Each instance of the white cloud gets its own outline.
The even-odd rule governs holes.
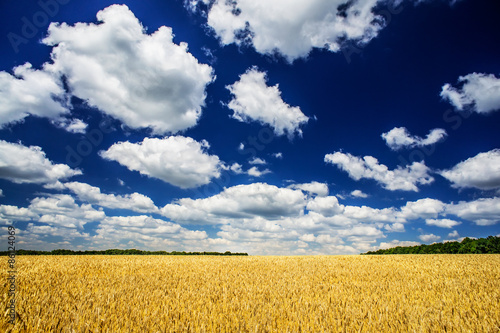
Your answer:
[[[249,161],[249,164],[256,165],[264,165],[268,163],[264,160],[260,158],[254,157],[253,159]]]
[[[142,216],[119,216],[107,217],[101,222],[97,230],[97,239],[108,239],[108,241],[115,242],[124,239],[134,239],[138,238],[143,242],[151,241],[160,242],[165,239],[170,240],[180,241],[187,240],[202,240],[208,237],[205,231],[193,231],[182,227],[178,224],[153,218],[148,216],[140,215]]]
[[[447,100],[453,105],[455,109],[461,111],[465,109],[470,109],[478,113],[489,113],[495,111],[500,110],[500,79],[495,77],[496,76],[492,74],[476,73],[472,73],[465,76],[461,76],[458,81],[462,88],[456,88],[447,83],[442,87],[441,96],[443,99]]]
[[[11,223],[14,221],[29,221],[34,218],[38,218],[38,215],[31,211],[27,208],[22,207],[20,208],[16,206],[8,205],[0,205],[0,222],[5,223]]]
[[[283,154],[280,152],[276,153],[273,153],[272,155],[274,158],[281,159],[283,158]]]
[[[198,142],[189,137],[177,136],[171,136],[162,139],[154,138],[146,138],[141,142],[137,143],[123,142],[117,143],[113,145],[106,151],[101,151],[100,154],[103,158],[116,161],[125,166],[130,170],[139,171],[141,174],[160,179],[175,186],[186,189],[196,187],[210,183],[211,179],[220,177],[221,162],[218,157],[214,155],[210,155],[205,151],[210,147],[207,141]]]
[[[500,222],[500,197],[493,198],[483,198],[468,202],[462,201],[456,204],[448,204],[446,207],[446,213],[454,215],[467,220],[472,221],[478,225],[486,226],[496,224]]]
[[[390,224],[386,224],[383,228],[389,232],[404,232],[405,230],[404,224],[403,223],[395,222],[397,223]]]
[[[36,146],[27,147],[18,143],[10,143],[0,139],[0,177],[19,184],[24,183],[34,183],[38,184],[51,183],[77,175],[82,175],[81,171],[72,169],[65,164],[53,164],[50,160],[46,158],[45,154],[40,147]]]
[[[401,207],[401,215],[404,219],[413,220],[421,218],[423,219],[430,218],[436,218],[440,214],[444,212],[446,205],[442,202],[438,200],[429,198],[426,198],[411,202],[407,202],[405,206]]]
[[[228,168],[232,171],[237,174],[241,174],[245,172],[242,169],[242,165],[239,165],[241,164],[234,162],[236,163],[234,163]]]
[[[295,189],[299,189],[308,193],[317,195],[321,197],[327,196],[329,193],[328,185],[324,183],[321,183],[314,181],[313,182],[300,184],[293,184],[287,187],[290,188]]]
[[[240,76],[240,80],[227,87],[233,96],[233,99],[228,103],[228,107],[235,112],[232,117],[242,122],[255,121],[271,126],[274,130],[274,133],[279,136],[286,134],[289,138],[293,137],[296,132],[299,136],[303,134],[300,126],[308,122],[308,117],[303,114],[299,107],[292,107],[282,100],[280,91],[278,85],[272,86],[267,86],[266,79],[266,74],[253,67]]]
[[[420,243],[412,241],[405,241],[393,240],[389,242],[381,242],[378,248],[379,249],[387,249],[396,247],[400,246],[401,247],[415,246],[420,245]]]
[[[397,190],[412,191],[418,192],[418,185],[426,185],[433,182],[434,178],[429,175],[430,169],[422,162],[415,162],[405,168],[399,167],[394,170],[389,170],[387,166],[380,164],[377,159],[371,156],[366,156],[362,158],[340,152],[336,152],[332,154],[325,155],[324,161],[336,165],[341,169],[347,172],[352,179],[359,180],[363,178],[376,180],[380,184],[386,189],[393,191]]]
[[[293,216],[300,215],[305,205],[305,196],[301,191],[283,188],[279,188],[275,186],[264,183],[255,183],[247,185],[240,185],[224,189],[221,193],[205,199],[196,199],[184,198],[167,205],[161,209],[162,214],[172,220],[179,222],[204,223],[213,223],[217,224],[229,222],[227,218],[250,218],[256,216],[265,217],[269,219],[277,218],[283,216]]]
[[[437,242],[442,237],[432,234],[422,234],[424,235],[420,235],[419,238],[422,242],[426,243],[433,242]]]
[[[74,133],[85,134],[86,128],[87,130],[88,125],[81,120],[79,119],[72,119],[60,118],[62,119],[55,120],[54,119],[53,124],[71,133]]]
[[[355,190],[351,192],[351,196],[359,198],[367,198],[368,196],[369,195],[365,193],[360,190]]]
[[[245,171],[243,169],[241,164],[235,162],[229,167],[224,167],[229,170],[230,170],[236,174],[246,174],[252,177],[256,177],[257,178],[261,177],[266,174],[270,173],[272,172],[268,169],[261,170],[256,166],[254,166],[249,169]],[[260,161],[264,161],[260,159],[258,159],[257,163],[255,163],[255,160],[248,163],[253,164],[263,164],[258,162]],[[265,165],[265,160],[264,163]]]
[[[0,197],[3,197],[4,196],[3,191],[4,190],[0,189]]]
[[[51,226],[80,229],[87,223],[102,220],[105,216],[104,212],[100,210],[96,210],[89,204],[78,205],[71,196],[62,194],[49,197],[38,197],[32,200],[28,208],[30,212],[39,216],[40,216],[36,221],[50,224]]]
[[[68,104],[68,99],[61,82],[58,76],[44,69],[40,70],[34,70],[29,62],[25,64],[14,68],[12,75],[4,71],[0,72],[0,105],[0,128],[7,124],[21,121],[29,115],[54,119],[59,119],[61,115],[69,113]]]
[[[86,201],[86,202],[104,207],[115,209],[126,209],[141,213],[153,213],[158,211],[158,209],[150,198],[136,192],[131,194],[123,195],[106,194],[102,193],[99,187],[95,187],[88,184],[77,182],[64,183],[64,186],[76,194],[81,201]]]
[[[393,150],[398,150],[408,148],[420,147],[434,144],[444,139],[448,135],[444,129],[432,129],[425,139],[417,136],[412,136],[409,132],[405,127],[396,127],[391,130],[381,135],[384,140],[389,147]]]
[[[251,176],[259,178],[260,177],[266,174],[270,173],[272,172],[268,169],[263,170],[259,170],[258,167],[254,167],[256,166],[252,167],[246,172],[246,173]]]
[[[318,196],[308,202],[306,208],[310,211],[316,212],[322,215],[327,217],[332,216],[343,213],[345,208],[344,206],[339,204],[338,199],[334,196],[326,196],[324,197]]]
[[[356,1],[334,0],[317,0],[301,1],[279,0],[272,1],[258,0],[237,0],[233,1],[215,0],[210,7],[207,17],[208,24],[214,31],[219,38],[221,45],[249,43],[261,54],[271,54],[280,53],[290,62],[301,57],[306,57],[313,48],[324,48],[332,52],[338,52],[343,40],[354,40],[365,44],[375,37],[384,24],[383,19],[373,13],[373,8],[380,2],[376,0],[362,0]],[[208,4],[205,0],[189,1],[187,7],[193,9],[196,3],[201,2]]]
[[[481,153],[462,162],[453,167],[452,169],[441,171],[440,174],[454,184],[451,187],[460,188],[476,188],[486,190],[500,188],[500,149],[495,149],[488,152]]]
[[[456,226],[461,224],[462,223],[454,220],[446,219],[426,219],[426,224],[428,225],[435,226],[443,228],[452,228]]]
[[[448,235],[449,238],[455,238],[455,239],[459,237],[459,233],[455,230],[451,232]]]
[[[152,128],[155,133],[179,132],[197,124],[206,95],[205,88],[214,78],[211,67],[200,63],[188,52],[186,43],[174,44],[172,28],[163,26],[151,35],[146,34],[144,28],[126,5],[112,5],[97,13],[97,20],[101,23],[78,23],[73,26],[65,24],[52,23],[49,27],[47,36],[42,42],[53,47],[51,56],[54,63],[45,66],[52,72],[65,76],[72,94],[84,100],[89,104],[118,119],[131,128]],[[54,87],[54,92],[60,92]]]

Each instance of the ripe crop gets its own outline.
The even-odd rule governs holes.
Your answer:
[[[500,255],[410,255],[376,256],[219,257],[209,256],[101,256],[18,256],[16,306],[17,316],[15,325],[9,324],[7,315],[3,316],[0,329],[7,332],[305,332],[500,332]],[[2,268],[3,305],[7,303],[6,263]]]

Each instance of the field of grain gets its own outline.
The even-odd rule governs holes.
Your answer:
[[[0,330],[9,332],[321,332],[500,332],[500,255],[401,255],[394,256],[227,257],[192,256],[18,256],[16,310],[18,314],[15,325],[9,324],[6,312],[3,317]],[[5,263],[2,267],[3,304],[7,304],[7,257],[2,257]]]

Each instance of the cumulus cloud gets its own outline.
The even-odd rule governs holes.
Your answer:
[[[429,134],[424,138],[416,136],[411,135],[408,130],[404,127],[396,127],[391,130],[381,135],[384,140],[389,148],[393,150],[398,150],[406,148],[422,147],[423,146],[431,145],[443,140],[447,135],[446,131],[443,129],[435,129],[431,130]]]
[[[191,138],[180,136],[170,136],[162,139],[154,138],[145,138],[142,142],[136,143],[124,142],[120,142],[113,145],[106,151],[101,151],[100,154],[103,158],[116,161],[130,170],[137,171],[144,175],[162,180],[173,185],[184,189],[196,187],[210,183],[211,179],[220,177],[221,162],[217,156],[213,155],[209,155],[206,151],[210,146],[205,140],[198,142]]]
[[[419,238],[422,242],[426,243],[433,242],[437,242],[442,237],[432,234],[422,234],[424,235],[420,235]]]
[[[29,115],[54,119],[59,119],[65,114],[69,113],[68,97],[58,76],[44,69],[40,70],[33,69],[31,63],[27,63],[23,65],[15,67],[12,75],[4,71],[0,72],[0,128],[7,124],[21,121]]]
[[[230,170],[236,174],[246,174],[252,177],[256,177],[257,178],[261,177],[266,174],[271,173],[271,171],[267,168],[263,170],[261,170],[256,166],[254,166],[245,171],[243,169],[241,164],[234,162],[230,167],[224,166],[225,169]],[[254,158],[254,160],[249,162],[251,164],[264,164],[266,162],[258,158],[257,157],[256,162]],[[265,162],[261,163],[260,161]]]
[[[266,73],[260,71],[253,66],[240,76],[240,80],[227,87],[233,96],[233,99],[228,103],[228,107],[235,112],[232,117],[242,122],[256,121],[272,127],[276,135],[280,136],[286,134],[291,139],[295,134],[302,135],[301,125],[306,124],[309,118],[303,114],[299,107],[292,107],[282,100],[280,91],[278,85],[272,86],[267,86],[266,79]]]
[[[496,224],[500,222],[500,200],[499,196],[494,198],[483,198],[467,202],[463,201],[446,205],[446,213],[454,215],[467,220],[472,221],[478,225],[486,226]]]
[[[368,196],[369,195],[365,193],[360,190],[355,190],[351,192],[351,196],[358,198],[367,198]]]
[[[476,188],[484,190],[487,190],[500,188],[500,149],[495,149],[488,152],[481,153],[464,161],[459,163],[451,169],[442,171],[439,173],[451,182],[453,188]]]
[[[0,178],[6,179],[17,184],[26,183],[44,184],[57,182],[59,180],[66,179],[76,175],[81,175],[82,171],[71,169],[67,164],[53,164],[46,156],[41,147],[35,146],[27,147],[19,143],[10,143],[0,139]]]
[[[457,89],[448,83],[443,86],[440,96],[452,104],[456,110],[462,111],[467,109],[484,114],[500,110],[500,79],[492,74],[476,73],[472,73],[464,76],[460,76],[458,82],[461,87]]]
[[[329,193],[328,185],[324,183],[321,183],[314,181],[313,182],[300,184],[293,184],[287,187],[290,188],[295,189],[299,189],[308,193],[316,195],[322,197],[327,196]]]
[[[435,226],[443,228],[452,228],[456,226],[461,224],[462,223],[454,220],[446,219],[426,219],[426,224],[428,225]]]
[[[201,240],[208,237],[205,231],[194,231],[184,228],[177,224],[143,215],[139,216],[120,216],[106,217],[100,224],[96,232],[97,234],[96,238],[111,241],[115,241],[125,239],[134,239],[138,238],[143,242],[150,240],[161,242],[162,239],[175,240],[184,240],[188,239],[195,240]]]
[[[206,223],[226,223],[226,218],[250,218],[256,216],[265,217],[271,219],[286,216],[294,216],[301,213],[305,205],[305,196],[302,191],[278,187],[264,183],[254,183],[247,185],[240,185],[224,189],[224,191],[214,196],[204,199],[197,199],[183,198],[174,203],[168,204],[161,209],[161,213],[165,216],[177,222]]]
[[[145,34],[145,29],[126,5],[112,5],[97,13],[98,24],[90,23],[78,23],[74,25],[52,23],[48,29],[48,35],[42,42],[53,47],[51,56],[54,63],[45,66],[48,71],[65,77],[72,94],[84,100],[89,104],[118,119],[131,128],[152,128],[155,133],[179,132],[197,124],[206,96],[205,87],[214,80],[212,68],[206,64],[201,64],[188,52],[186,43],[174,44],[172,28],[163,26],[151,35]],[[50,82],[42,92],[61,93],[59,85]],[[55,108],[53,112],[61,112],[65,110]],[[26,89],[34,84],[26,84]],[[44,104],[50,103],[44,99]]]
[[[270,173],[272,172],[268,169],[261,170],[257,168],[259,167],[253,166],[255,167],[251,167],[246,173],[251,176],[259,178],[260,177],[266,174]]]
[[[256,158],[254,158],[248,162],[250,163],[248,164],[257,165],[264,165],[268,163],[264,160],[260,158],[254,157]]]
[[[367,43],[376,36],[384,24],[383,18],[373,13],[373,9],[380,2],[376,0],[363,0],[355,1],[335,0],[331,1],[323,0],[296,1],[278,0],[272,2],[263,0],[240,0],[230,1],[217,0],[213,1],[200,0],[187,2],[187,8],[195,9],[197,3],[210,4],[207,16],[207,22],[218,37],[222,45],[234,44],[251,44],[260,54],[281,54],[290,62],[298,58],[306,57],[313,48],[323,48],[333,52],[338,52],[343,41],[352,40],[362,43]]]
[[[445,211],[446,205],[442,202],[440,200],[428,198],[424,198],[416,201],[410,201],[405,204],[405,206],[401,207],[401,215],[404,219],[413,220],[420,218],[436,218]]]
[[[346,171],[351,178],[358,181],[363,178],[368,179],[374,179],[386,189],[392,191],[399,190],[419,192],[418,185],[426,185],[433,182],[434,178],[429,175],[430,169],[422,162],[414,162],[410,165],[404,168],[400,167],[394,170],[389,170],[387,166],[380,164],[377,159],[371,156],[366,156],[362,158],[340,152],[336,152],[332,154],[325,155],[324,162],[336,165],[342,170]]]
[[[126,209],[141,213],[154,213],[158,211],[158,209],[150,198],[142,194],[135,192],[131,194],[123,195],[106,194],[102,193],[99,187],[95,187],[88,184],[77,182],[64,183],[64,186],[76,194],[79,199],[86,202],[100,206],[113,209]]]
[[[70,119],[63,118],[55,120],[52,123],[56,126],[65,130],[71,133],[75,133],[84,134],[88,126],[86,123],[79,119]]]
[[[455,239],[459,237],[459,233],[455,230],[454,230],[448,234],[448,237],[451,238],[455,238]]]
[[[344,212],[345,208],[344,206],[339,204],[338,199],[334,196],[329,196],[321,197],[319,196],[309,201],[306,206],[307,210],[311,211],[316,212],[324,216],[333,216]]]

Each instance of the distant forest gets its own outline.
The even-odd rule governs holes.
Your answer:
[[[134,249],[111,249],[99,251],[95,250],[80,251],[76,251],[63,249],[58,249],[49,251],[25,250],[21,249],[16,251],[16,255],[202,255],[225,256],[248,256],[248,253],[234,253],[227,251],[223,253],[217,252],[179,252],[175,251],[171,252],[161,251],[145,251]],[[0,251],[0,255],[8,255],[13,252],[7,251]]]
[[[370,251],[363,254],[366,255],[393,254],[496,254],[500,254],[500,237],[496,236],[488,236],[490,237],[477,239],[465,238],[460,242],[457,241],[441,243],[436,243],[429,245],[421,245],[406,247],[397,247],[386,249],[382,249],[375,251]]]

